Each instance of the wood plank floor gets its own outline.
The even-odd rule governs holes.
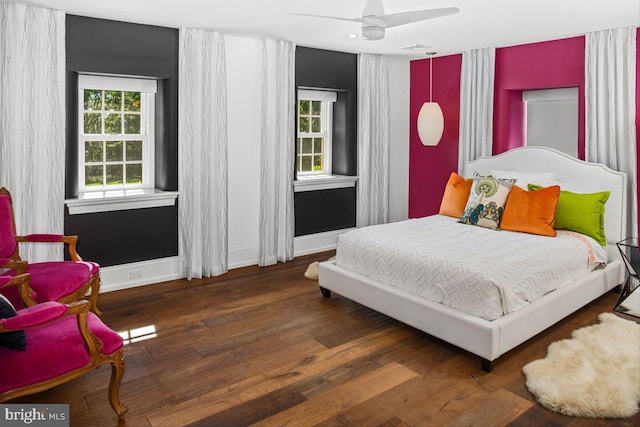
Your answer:
[[[246,267],[213,279],[169,282],[100,295],[99,303],[105,322],[115,330],[131,332],[133,342],[125,346],[126,370],[120,396],[129,409],[124,426],[243,426],[247,425],[352,426],[639,426],[640,414],[628,420],[596,420],[567,417],[544,410],[527,390],[521,368],[530,361],[544,357],[549,343],[569,337],[574,329],[596,323],[599,313],[611,311],[618,295],[608,294],[499,359],[492,374],[481,372],[479,358],[337,295],[330,300],[322,298],[316,283],[302,277],[309,262],[328,258],[332,253],[297,258],[292,262],[266,268]],[[106,365],[82,378],[19,401],[33,403],[70,403],[72,426],[112,426],[119,424],[106,399],[110,369]]]

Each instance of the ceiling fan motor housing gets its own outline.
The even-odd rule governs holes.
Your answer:
[[[374,41],[383,39],[385,35],[385,28],[381,26],[371,25],[362,25],[362,38],[366,40]]]

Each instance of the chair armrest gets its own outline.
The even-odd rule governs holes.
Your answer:
[[[67,305],[55,302],[48,302],[40,304],[17,311],[17,316],[8,318],[0,319],[0,330],[9,331],[22,330],[43,325],[61,317],[67,313],[69,308]]]
[[[72,235],[68,236],[56,234],[29,234],[27,235],[16,235],[15,238],[16,242],[21,243],[62,243],[67,244],[70,258],[75,261],[83,261],[78,253],[76,248],[78,240],[78,235]]]
[[[12,258],[0,258],[0,268],[7,269],[11,269],[16,271],[16,275],[23,274],[26,272],[26,268],[28,264],[26,261],[16,260]]]
[[[30,286],[30,275],[25,273],[14,276],[10,276],[6,275],[0,276],[0,288],[11,286],[17,286],[19,287],[18,291],[21,299],[26,307],[33,306],[37,304],[33,297],[35,296],[35,292]],[[23,271],[27,263],[23,261],[14,261],[15,263],[24,264]],[[19,272],[16,268],[16,272],[19,273]]]

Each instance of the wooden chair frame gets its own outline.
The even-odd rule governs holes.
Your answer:
[[[124,420],[124,416],[128,409],[120,400],[119,392],[125,365],[123,348],[109,355],[104,354],[99,340],[89,329],[87,321],[90,304],[87,300],[70,303],[67,312],[56,320],[69,315],[77,315],[78,327],[90,354],[90,360],[87,365],[66,373],[58,377],[5,392],[0,394],[0,403],[23,396],[43,391],[75,379],[107,363],[111,364],[112,370],[108,393],[110,404],[120,420]],[[22,287],[28,286],[29,279],[28,274],[16,276],[10,284]],[[0,325],[0,333],[9,332]]]
[[[25,264],[19,264],[10,263],[2,268],[12,268],[16,270],[16,274],[20,274],[25,273],[28,262],[21,259],[19,251],[19,243],[39,243],[39,241],[30,235],[17,235],[12,198],[9,190],[4,187],[0,187],[0,194],[8,196],[12,208],[10,212],[13,232],[16,242],[16,249],[10,258],[15,262],[21,262]],[[93,275],[90,281],[86,283],[74,293],[60,298],[57,302],[68,304],[84,299],[90,288],[91,290],[89,297],[90,309],[100,317],[102,312],[97,308],[97,300],[101,283],[99,273]],[[63,243],[67,247],[71,261],[83,261],[82,257],[77,253],[78,235],[72,235],[66,236],[62,234],[56,241],[47,240],[47,243]],[[31,296],[33,292],[32,288],[29,292],[21,293],[24,304],[28,306],[36,304]]]

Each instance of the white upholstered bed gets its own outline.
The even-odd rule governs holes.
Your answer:
[[[492,320],[487,320],[429,300],[337,265],[335,261],[321,263],[319,269],[319,283],[323,296],[330,297],[332,291],[482,357],[482,369],[488,372],[492,370],[494,361],[503,354],[527,340],[623,282],[624,278],[624,266],[614,243],[626,238],[626,175],[612,170],[602,165],[584,162],[551,149],[540,147],[523,147],[489,158],[481,158],[466,165],[463,175],[470,178],[475,172],[487,176],[492,169],[527,172],[552,172],[562,189],[578,193],[592,193],[606,190],[611,193],[605,207],[605,228],[608,262],[605,268],[596,269],[577,278],[521,308]]]

